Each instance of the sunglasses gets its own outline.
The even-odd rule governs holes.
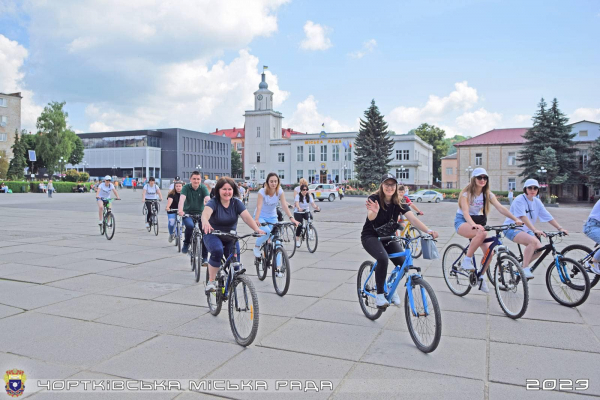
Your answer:
[[[304,191],[308,191],[308,189],[301,189],[302,193]]]
[[[539,188],[535,186],[529,186],[527,187],[526,188],[526,189],[531,190],[538,190]]]
[[[480,175],[482,176],[477,176],[476,178],[477,180],[481,180],[488,181],[488,177],[484,175]]]

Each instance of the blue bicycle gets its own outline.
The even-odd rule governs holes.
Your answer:
[[[387,280],[384,290],[386,299],[390,302],[402,278],[408,273],[409,269],[415,269],[417,273],[408,274],[405,284],[407,289],[405,293],[404,304],[405,317],[410,335],[418,349],[425,353],[433,352],[438,346],[441,336],[442,326],[441,313],[436,296],[432,288],[420,274],[420,268],[413,266],[413,259],[409,245],[410,239],[394,236],[377,238],[383,242],[404,242],[405,251],[389,254],[389,258],[406,257],[402,266],[396,265]],[[366,317],[372,320],[378,319],[385,309],[376,306],[377,289],[375,279],[375,272],[378,262],[366,261],[360,266],[357,279],[357,289],[360,306]],[[434,239],[428,235],[422,235],[425,240]]]

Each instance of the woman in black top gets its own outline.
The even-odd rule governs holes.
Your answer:
[[[377,291],[376,306],[386,308],[389,304],[384,295],[384,288],[389,259],[388,253],[396,253],[404,250],[400,242],[390,242],[382,243],[377,237],[390,235],[390,230],[394,232],[400,214],[404,214],[409,221],[419,229],[437,238],[439,234],[431,230],[412,213],[398,194],[396,178],[390,174],[386,174],[382,178],[379,190],[368,198],[366,205],[368,213],[361,235],[361,241],[365,250],[377,261],[375,276]],[[393,304],[400,306],[400,300],[397,290],[391,300]],[[403,257],[392,259],[393,265],[402,265],[404,261]]]
[[[177,214],[178,207],[183,183],[182,181],[174,181],[174,188],[168,193],[168,197],[166,209],[168,216],[168,223],[169,237],[168,241],[172,242],[174,238],[174,230]]]

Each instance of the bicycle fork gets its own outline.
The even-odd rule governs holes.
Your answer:
[[[425,317],[429,315],[428,306],[425,289],[421,285],[420,290],[422,299],[423,309],[424,313],[418,313],[415,307],[413,294],[412,290],[413,284],[412,280],[415,278],[419,279],[422,277],[419,275],[409,275],[407,278],[406,285],[408,296],[409,303],[413,316],[418,317]]]

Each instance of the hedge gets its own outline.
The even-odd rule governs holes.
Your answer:
[[[22,193],[21,189],[24,185],[26,192],[38,193],[40,181],[33,181],[29,182],[23,181],[1,181],[14,193]],[[72,188],[77,186],[79,184],[75,182],[67,182],[53,181],[53,186],[56,193],[72,193]],[[78,183],[84,185],[89,192],[90,188],[90,182],[84,183]],[[47,186],[47,181],[43,183]]]

